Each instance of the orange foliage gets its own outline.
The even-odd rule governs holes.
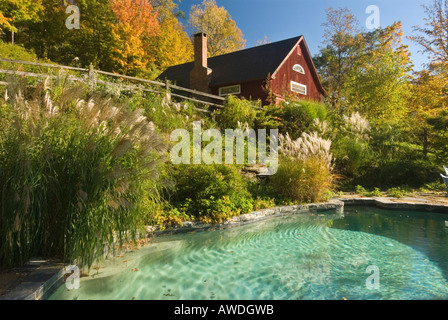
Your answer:
[[[145,73],[152,61],[148,48],[148,44],[150,39],[158,34],[160,26],[157,18],[157,14],[154,10],[149,0],[111,0],[111,7],[118,22],[113,27],[112,33],[116,41],[113,59],[116,63],[119,72],[135,75]]]

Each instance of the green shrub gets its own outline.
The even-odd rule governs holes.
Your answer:
[[[382,193],[378,187],[375,187],[374,190],[369,193],[369,196],[372,197],[381,197],[382,195]]]
[[[406,190],[399,187],[394,187],[387,190],[387,192],[388,196],[393,197],[400,198],[404,197],[408,195],[408,193]]]
[[[239,173],[237,166],[231,165],[172,165],[169,171],[169,175],[173,181],[175,186],[170,193],[170,198],[171,202],[178,210],[203,222],[220,222],[240,214],[246,213],[251,211],[253,207],[253,200],[251,195],[247,190],[247,183]]]
[[[214,118],[221,129],[234,129],[242,127],[246,122],[250,129],[254,127],[254,122],[257,112],[253,105],[255,103],[248,100],[238,98],[232,95],[228,95],[224,103],[224,107],[216,110],[213,114]]]
[[[276,203],[275,204],[275,199],[268,197],[260,198],[262,197],[257,197],[254,201],[254,210],[266,209],[275,207]]]
[[[364,162],[361,168],[353,178],[353,184],[361,184],[366,187],[371,188],[377,186],[385,189],[400,186],[408,186],[412,188],[419,188],[426,184],[437,180],[439,171],[432,155],[424,155],[421,147],[409,142],[410,131],[405,128],[403,124],[376,123],[371,126],[369,143],[370,156]]]
[[[2,42],[0,39],[0,57],[7,59],[43,63],[56,64],[48,60],[42,60],[38,59],[36,54],[32,51],[28,51],[20,45]],[[6,62],[0,62],[0,69],[5,69],[9,70],[22,71],[45,74],[49,74],[58,75],[59,69],[31,65]],[[11,82],[13,80],[17,81],[18,79],[9,75],[0,74],[0,80]],[[36,78],[30,77],[20,79],[21,81],[26,83],[35,85],[38,81]]]
[[[365,188],[360,185],[357,185],[355,189],[355,192],[360,195],[363,196],[368,196],[369,193],[368,192]]]
[[[355,192],[360,195],[362,196],[371,197],[378,197],[382,196],[382,193],[379,188],[376,187],[371,191],[370,192],[366,190],[363,186],[359,185],[357,185],[355,189]]]
[[[0,55],[2,58],[16,60],[29,61],[34,62],[38,62],[38,59],[36,54],[32,52],[26,50],[26,49],[19,45],[8,43],[6,43],[0,40]],[[5,62],[1,62],[0,65],[3,67],[10,67],[14,65]]]
[[[332,150],[335,160],[335,171],[345,178],[344,185],[351,184],[355,178],[364,173],[365,167],[371,163],[371,152],[369,144],[370,138],[368,134],[370,130],[370,126],[367,120],[358,113],[357,112],[350,115],[351,116],[341,115],[343,117],[337,116],[333,120],[335,129],[333,131],[333,142],[331,152]]]
[[[421,191],[445,191],[447,187],[446,186],[446,185],[442,180],[440,177],[440,181],[436,181],[429,183],[425,184],[422,188],[421,186]]]
[[[411,152],[403,155],[397,155],[389,160],[385,159],[380,159],[378,164],[366,168],[362,175],[355,178],[355,181],[369,187],[375,186],[380,186],[384,188],[390,188],[396,186],[408,186],[414,188],[418,188],[437,180],[440,179],[438,167],[428,159],[426,159],[420,155]]]
[[[315,120],[317,119],[322,122],[326,120],[328,115],[328,111],[326,106],[320,103],[314,101],[302,100],[297,101],[291,100],[282,103],[280,106],[273,106],[266,108],[265,117],[269,116],[271,123],[273,118],[277,120],[277,127],[280,133],[284,135],[288,134],[292,139],[296,139],[300,137],[302,133],[313,131],[315,129]]]

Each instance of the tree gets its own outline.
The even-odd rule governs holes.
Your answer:
[[[412,65],[410,61],[408,48],[402,42],[403,34],[400,21],[385,28],[379,28],[371,32],[364,33],[357,30],[357,22],[352,13],[347,9],[336,9],[328,8],[327,13],[327,21],[324,25],[326,29],[325,38],[326,47],[322,48],[319,55],[315,57],[316,65],[323,79],[323,85],[329,94],[328,99],[331,106],[341,114],[359,111],[371,120],[399,121],[406,111],[407,103],[410,95],[409,90],[410,72]]]
[[[126,74],[134,75],[150,69],[150,65],[154,60],[149,55],[149,48],[150,38],[156,35],[159,29],[159,23],[157,19],[157,14],[153,9],[149,0],[142,0],[138,1],[130,0],[112,0],[111,5],[112,10],[116,16],[117,22],[112,28],[112,33],[115,40],[112,59],[116,62],[117,66],[116,71]]]
[[[402,40],[403,34],[400,21],[385,28],[379,28],[374,31],[359,35],[363,40],[363,45],[359,55],[353,67],[348,73],[346,84],[344,91],[344,96],[349,104],[345,111],[352,112],[359,111],[370,119],[392,122],[401,121],[405,114],[410,96],[410,72],[412,68],[409,51],[407,46],[403,45]]]
[[[6,30],[11,32],[12,36],[11,39],[14,44],[14,33],[18,31],[17,24],[28,21],[38,21],[40,17],[39,15],[43,9],[42,0],[2,0],[0,3],[0,28],[2,31]]]
[[[414,31],[418,33],[418,35],[410,37],[409,38],[419,44],[422,48],[424,52],[428,54],[432,64],[436,64],[442,66],[445,70],[448,66],[448,0],[434,0],[431,6],[422,5],[425,10],[426,16],[425,20],[426,22],[424,27],[418,26],[414,26]]]
[[[430,152],[438,135],[434,130],[442,126],[433,125],[439,123],[435,120],[448,108],[448,96],[445,88],[448,88],[448,77],[446,73],[438,72],[433,72],[430,70],[423,70],[418,72],[412,86],[412,98],[409,110],[409,118],[413,124],[414,135],[416,138],[416,143],[422,146],[422,151],[425,156]]]
[[[152,39],[150,48],[151,54],[154,57],[155,65],[159,70],[164,70],[170,66],[188,62],[193,60],[193,46],[187,34],[184,29],[183,25],[179,22],[178,17],[183,15],[183,13],[178,11],[177,5],[171,0],[153,1],[157,16],[160,26],[159,33],[154,37]]]
[[[115,17],[109,4],[105,4],[103,0],[77,0],[76,4],[79,8],[81,14],[80,25],[80,29],[67,29],[65,23],[69,15],[65,12],[67,4],[63,1],[57,0],[41,0],[44,7],[39,21],[29,21],[23,24],[21,35],[27,35],[18,37],[19,42],[26,48],[35,51],[39,58],[47,58],[55,62],[67,65],[72,65],[77,60],[77,66],[87,67],[92,63],[95,68],[107,71],[113,71],[113,62],[111,58],[112,45],[114,40],[112,36],[112,27],[115,21]]]
[[[432,150],[439,154],[443,148],[443,154],[447,155],[447,138],[446,122],[447,116],[446,112],[448,105],[448,78],[447,74],[448,68],[448,0],[434,0],[432,4],[428,6],[424,5],[426,15],[425,20],[425,27],[415,26],[414,31],[418,34],[409,38],[421,46],[423,52],[428,54],[430,62],[426,65],[426,69],[421,71],[416,74],[416,79],[413,86],[413,98],[410,113],[414,122],[419,124],[416,127],[416,135],[423,148],[424,155]]]
[[[323,84],[329,94],[328,97],[329,102],[334,108],[343,110],[345,106],[343,95],[343,90],[348,74],[353,67],[359,56],[359,52],[362,46],[362,39],[358,34],[358,22],[350,10],[346,8],[334,9],[330,7],[326,10],[327,20],[323,25],[325,29],[324,42],[325,47],[321,49],[320,54],[315,57],[316,66],[323,79]]]
[[[244,48],[246,41],[243,37],[241,30],[237,27],[235,22],[224,7],[218,7],[215,0],[203,0],[202,5],[192,5],[189,18],[189,23],[193,28],[195,32],[203,32],[207,34],[208,38],[208,53],[211,57],[228,53],[239,50]]]

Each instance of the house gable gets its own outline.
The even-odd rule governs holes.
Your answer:
[[[271,78],[271,88],[272,92],[276,97],[280,98],[284,96],[295,96],[302,98],[310,99],[319,101],[325,94],[325,92],[320,81],[314,64],[305,41],[303,37],[301,37],[295,46],[291,50],[272,75]]]

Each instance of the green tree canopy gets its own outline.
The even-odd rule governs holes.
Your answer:
[[[43,9],[42,0],[2,0],[0,3],[0,28],[5,30],[17,32],[16,23],[33,20],[36,21],[41,17],[39,15]]]
[[[370,119],[398,121],[405,113],[408,100],[410,96],[410,73],[412,66],[408,49],[402,42],[403,34],[400,21],[385,28],[379,28],[371,32],[364,33],[357,30],[357,22],[351,12],[347,9],[334,9],[330,8],[327,12],[326,35],[326,45],[315,58],[316,65],[323,79],[323,85],[329,94],[328,99],[332,107],[342,113],[348,113],[359,111]]]

